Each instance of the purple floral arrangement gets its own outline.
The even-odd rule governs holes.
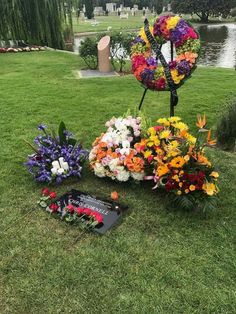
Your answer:
[[[34,141],[35,147],[26,141],[27,144],[33,149],[34,153],[28,156],[28,161],[24,164],[37,182],[48,183],[55,182],[59,184],[68,177],[81,177],[82,166],[88,157],[88,151],[83,149],[81,144],[74,139],[72,134],[66,128],[65,124],[61,121],[59,128],[58,135],[53,131],[48,130],[47,126],[42,124],[38,126],[38,130],[42,131],[42,135],[37,136]]]

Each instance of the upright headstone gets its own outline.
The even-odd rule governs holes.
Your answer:
[[[99,71],[103,73],[107,73],[112,71],[110,56],[110,36],[105,36],[99,41],[98,46],[98,57]]]

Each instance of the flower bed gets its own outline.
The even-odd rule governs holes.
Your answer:
[[[10,53],[25,52],[42,51],[46,50],[45,49],[44,47],[40,46],[25,46],[27,47],[15,48],[0,48],[0,53]]]

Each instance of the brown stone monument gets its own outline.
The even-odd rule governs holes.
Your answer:
[[[99,71],[103,73],[107,73],[112,71],[112,68],[110,58],[110,36],[105,36],[99,41],[98,46],[98,61]]]

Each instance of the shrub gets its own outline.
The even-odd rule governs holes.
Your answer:
[[[230,10],[232,11],[230,13],[232,17],[236,17],[236,7]]]
[[[114,69],[118,71],[119,72],[123,72],[124,67],[126,63],[129,58],[131,50],[131,45],[130,45],[133,38],[133,34],[124,32],[115,32],[111,34],[111,61]],[[116,63],[118,65],[118,69],[116,65]]]
[[[79,49],[79,53],[81,57],[84,61],[88,67],[88,68],[93,69],[97,69],[98,63],[98,58],[97,43],[97,39],[94,37],[87,37],[81,44],[80,48]]]
[[[221,117],[218,123],[216,133],[218,146],[225,150],[234,151],[235,151],[236,145],[236,95],[234,95],[231,100],[227,100],[222,112]]]
[[[93,11],[94,9],[93,4],[93,0],[86,0],[85,4],[86,10],[86,15],[88,19],[92,19],[94,16]]]

